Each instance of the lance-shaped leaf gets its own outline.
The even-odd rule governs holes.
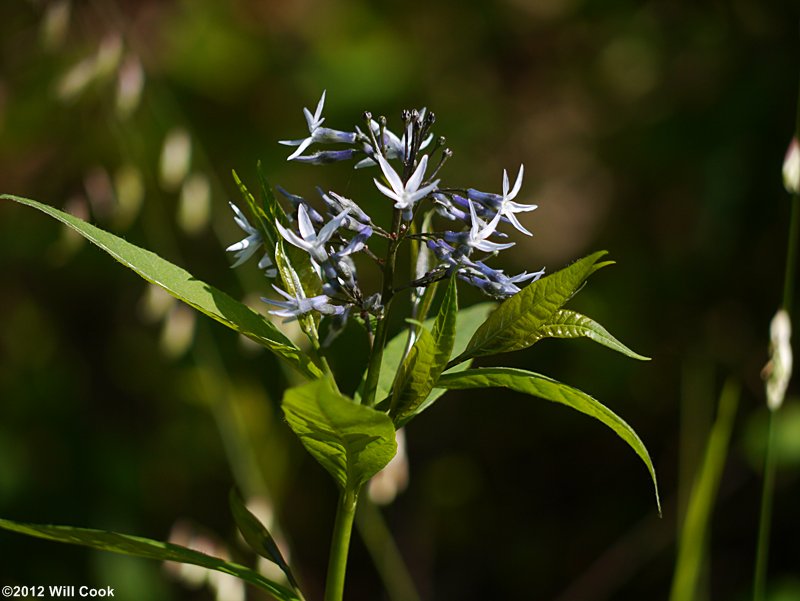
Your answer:
[[[584,258],[557,272],[532,283],[513,296],[503,302],[478,329],[463,353],[452,361],[451,366],[473,357],[512,351],[529,347],[537,341],[540,328],[548,323],[557,310],[572,297],[589,275],[612,262],[597,262],[606,252],[601,251]]]
[[[417,340],[404,360],[399,370],[394,384],[390,414],[397,425],[405,424],[417,413],[420,406],[427,398],[448,362],[454,344],[456,328],[456,317],[458,310],[456,281],[455,277],[451,277],[431,333],[424,326],[419,330]]]
[[[282,244],[283,240],[276,226],[277,222],[285,227],[289,227],[289,221],[283,209],[275,196],[259,161],[258,166],[258,173],[262,197],[262,203],[258,203],[253,195],[241,180],[236,172],[232,171],[233,177],[251,213],[254,217],[254,223],[261,233],[264,240],[264,250],[275,264],[279,259],[276,255],[276,246]],[[307,294],[312,297],[321,293],[321,281],[313,267],[307,253],[292,246],[282,248],[284,255],[284,259],[289,261],[297,273]]]
[[[297,435],[306,449],[331,475],[343,491],[356,491],[368,480],[388,463],[396,453],[395,430],[391,420],[385,413],[357,403],[335,391],[329,380],[324,378],[288,390],[284,395],[282,408],[288,424]]]
[[[232,489],[229,495],[229,503],[233,517],[239,530],[247,543],[257,554],[275,563],[285,574],[289,582],[295,590],[300,590],[297,582],[274,539],[268,530],[253,513],[249,510],[236,490]]]
[[[542,326],[537,333],[537,340],[544,338],[569,338],[586,337],[599,344],[621,353],[633,359],[647,361],[651,358],[636,353],[623,344],[613,336],[602,326],[590,318],[570,310],[562,309],[555,312],[549,322]]]
[[[275,264],[282,279],[285,290],[292,296],[296,298],[305,298],[316,295],[307,291],[303,284],[299,275],[295,269],[285,250],[285,246],[280,240],[275,246],[274,252],[275,260]],[[298,321],[304,333],[318,346],[319,337],[317,326],[320,320],[320,314],[313,311],[298,317]]]
[[[391,339],[385,347],[378,385],[376,393],[376,399],[386,399],[390,394],[393,382],[404,356],[408,337],[407,331],[403,331]],[[483,302],[458,311],[456,318],[456,331],[452,355],[459,354],[465,349],[468,342],[476,330],[496,307],[496,303],[490,302]],[[446,392],[441,389],[434,389],[424,404],[426,407]],[[468,361],[450,369],[453,371],[467,369],[471,363]],[[424,323],[424,328],[433,328],[434,318],[429,318]]]
[[[184,547],[170,543],[114,532],[66,526],[29,524],[0,519],[0,528],[11,531],[53,541],[79,545],[135,557],[195,565],[235,576],[269,593],[281,601],[298,601],[302,599],[295,592],[277,583],[246,567]]]
[[[502,387],[565,405],[596,419],[610,428],[632,448],[644,463],[650,474],[654,486],[657,505],[660,514],[660,502],[655,471],[649,454],[642,441],[631,427],[611,410],[584,392],[542,375],[524,370],[511,368],[478,368],[455,373],[443,374],[437,383],[437,387],[449,389],[462,389]]]
[[[150,251],[146,250],[67,213],[30,199],[8,195],[1,195],[0,199],[8,199],[40,210],[65,224],[102,249],[146,280],[162,288],[176,298],[232,329],[259,343],[296,368],[309,378],[319,377],[321,372],[308,356],[297,347],[270,322],[263,316],[219,290],[197,279],[185,270],[173,264]]]

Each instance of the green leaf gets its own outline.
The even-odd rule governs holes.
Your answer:
[[[385,347],[376,394],[376,399],[386,399],[391,392],[394,379],[402,361],[405,352],[408,332],[404,330],[390,340]],[[456,331],[452,354],[458,354],[464,351],[468,342],[478,327],[498,305],[492,302],[483,302],[458,311],[456,318]],[[424,404],[424,408],[428,406],[446,391],[439,389],[434,389]],[[453,371],[465,369],[469,366],[469,361],[451,369]],[[423,322],[426,328],[433,328],[434,317]]]
[[[259,520],[246,506],[242,498],[235,489],[231,489],[229,496],[229,503],[233,517],[239,530],[247,543],[257,554],[275,563],[284,573],[294,589],[298,590],[299,586],[273,537],[266,528]]]
[[[650,358],[636,353],[623,344],[614,337],[602,326],[590,318],[570,310],[562,309],[555,312],[550,321],[541,327],[537,333],[537,340],[544,338],[569,338],[586,337],[597,343],[637,360],[649,361]]]
[[[596,263],[607,252],[601,251],[584,258],[557,272],[530,284],[521,291],[503,302],[478,329],[463,353],[450,363],[454,365],[470,358],[522,349],[530,346],[538,340],[538,333],[541,327],[548,323],[557,310],[572,297],[589,275],[612,262]]]
[[[275,225],[276,221],[282,217],[282,225],[286,219],[282,209],[275,200],[274,196],[270,194],[271,203],[265,200],[263,204],[259,204],[253,195],[247,188],[234,169],[232,175],[249,209],[250,214],[254,217],[255,224],[261,232],[264,237],[265,243],[265,250],[272,254],[276,244],[282,239]],[[260,166],[259,162],[259,174],[261,180]]]
[[[357,403],[335,391],[328,379],[319,380],[290,389],[285,393],[282,406],[288,424],[298,436],[306,449],[331,475],[343,491],[358,491],[363,484],[386,465],[396,453],[395,430],[391,420],[385,413]]]
[[[437,383],[437,387],[448,389],[462,389],[502,387],[565,405],[596,419],[610,428],[632,448],[645,464],[650,474],[654,486],[657,505],[660,513],[660,502],[655,471],[648,452],[639,437],[629,425],[612,411],[590,396],[583,392],[542,375],[524,370],[511,368],[478,368],[456,373],[443,374]]]
[[[307,291],[304,287],[298,274],[284,250],[284,246],[282,242],[278,242],[275,246],[275,264],[282,279],[285,290],[290,294],[296,298],[307,298],[315,294],[309,295]],[[304,333],[318,346],[319,337],[317,327],[320,317],[317,312],[311,312],[298,317],[298,321]]]
[[[195,565],[232,575],[268,592],[281,601],[296,601],[300,599],[296,593],[248,568],[178,545],[120,533],[91,529],[63,526],[21,523],[0,519],[0,528],[11,531],[53,541],[75,544],[135,557]]]
[[[458,312],[456,278],[451,276],[431,333],[424,326],[418,331],[417,340],[402,363],[394,383],[390,413],[396,425],[406,424],[417,413],[419,408],[427,398],[448,362],[454,345],[456,329],[456,318]]]
[[[261,344],[296,368],[309,378],[319,377],[322,373],[314,363],[266,318],[219,290],[195,278],[191,274],[154,253],[136,246],[116,236],[67,213],[30,199],[9,195],[0,195],[0,199],[8,199],[40,210],[65,224],[102,249],[146,280],[162,288],[174,297],[232,329]]]
[[[706,547],[712,512],[720,482],[727,458],[729,442],[735,419],[740,393],[739,385],[728,379],[720,396],[717,416],[708,440],[702,464],[698,469],[688,502],[685,518],[681,527],[676,565],[669,601],[678,601],[697,598],[699,581],[706,558]]]

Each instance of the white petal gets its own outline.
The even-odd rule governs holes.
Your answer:
[[[436,189],[440,180],[435,180],[435,181],[419,190],[413,193],[409,198],[412,203],[417,201],[427,196],[431,192]]]
[[[532,236],[532,233],[522,226],[512,211],[505,214],[505,215],[509,220],[513,226],[519,231],[527,235]]]
[[[415,171],[406,184],[405,189],[407,192],[412,193],[418,189],[423,180],[428,161],[428,155],[424,155]]]
[[[378,161],[382,171],[388,182],[397,195],[402,195],[405,190],[405,188],[400,177],[387,161],[380,154],[376,154],[375,157]]]
[[[516,197],[519,192],[521,188],[523,176],[524,169],[524,165],[521,164],[514,186],[510,193],[506,195],[506,191],[504,186],[504,199],[510,200]]]
[[[503,186],[502,184],[503,192],[503,197],[506,198],[508,194],[509,190],[509,186],[510,186],[507,172],[504,168],[503,173]]]
[[[373,180],[376,186],[382,193],[391,199],[399,202],[401,199],[401,195],[399,195],[385,186],[376,179]]]
[[[320,117],[323,109],[326,96],[326,90],[324,90],[318,103],[314,116],[314,121],[321,125]]]
[[[345,209],[323,227],[317,237],[317,244],[321,246],[327,242],[335,232],[342,224],[349,212],[349,209]]]
[[[294,159],[303,153],[313,142],[313,138],[309,137],[301,141],[297,149],[288,157],[286,161]]]
[[[300,204],[298,208],[298,227],[303,240],[309,242],[316,239],[316,232],[308,215],[307,210],[304,204]]]
[[[308,251],[312,246],[304,240],[298,236],[292,231],[285,228],[279,223],[276,223],[276,227],[283,238],[295,246],[304,250]]]
[[[538,208],[538,205],[527,205],[511,201],[506,201],[508,202],[503,203],[503,209],[506,214],[510,213],[527,212],[532,211]]]

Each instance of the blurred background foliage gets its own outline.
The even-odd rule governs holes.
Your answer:
[[[525,223],[535,233],[506,254],[511,272],[545,266],[551,272],[596,249],[608,249],[618,265],[595,276],[572,304],[654,361],[641,365],[589,344],[548,341],[503,358],[505,364],[533,369],[587,390],[627,419],[648,445],[660,476],[665,512],[658,520],[646,473],[626,446],[598,424],[556,406],[504,392],[450,393],[408,429],[410,487],[383,511],[423,599],[665,599],[672,579],[676,538],[688,488],[700,461],[722,383],[729,375],[741,382],[742,395],[713,521],[699,599],[747,599],[752,579],[766,410],[760,371],[767,358],[768,322],[780,302],[788,206],[779,171],[796,115],[798,16],[795,2],[746,0],[719,2],[528,0],[379,3],[311,0],[69,1],[0,2],[0,189],[60,206],[184,266],[196,276],[256,305],[268,286],[254,264],[232,271],[223,249],[240,238],[226,201],[238,199],[232,168],[255,190],[257,159],[274,182],[311,197],[311,182],[365,199],[371,174],[287,163],[277,140],[304,135],[301,106],[312,107],[327,88],[326,125],[348,129],[366,108],[398,124],[401,108],[428,106],[456,156],[446,165],[448,181],[498,191],[503,170],[527,166],[522,198],[541,207]],[[37,213],[3,202],[0,215],[0,515],[11,519],[109,528],[161,539],[191,529],[244,562],[252,560],[235,538],[225,499],[234,482],[280,524],[311,599],[321,591],[335,499],[334,486],[280,422],[279,393],[292,378],[270,357],[149,289],[146,283]],[[214,593],[169,577],[155,564],[4,534],[0,536],[0,584],[111,584],[119,599],[211,599]],[[769,599],[799,600],[800,405],[794,384],[782,415]],[[386,599],[370,557],[356,537],[348,580],[348,599]],[[353,387],[367,349],[361,330],[352,327],[332,350],[332,358]],[[481,300],[465,291],[462,305]]]

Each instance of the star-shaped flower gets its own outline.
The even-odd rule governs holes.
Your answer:
[[[324,106],[326,91],[323,92],[313,115],[307,107],[303,109],[309,132],[309,137],[303,139],[293,140],[285,140],[279,141],[280,144],[299,147],[286,159],[291,160],[298,158],[312,143],[327,142],[332,142],[353,143],[356,137],[355,133],[323,128],[322,123],[326,120],[322,116],[322,111]],[[320,157],[306,157],[306,162],[314,162]],[[342,160],[341,155],[335,155],[337,160]],[[327,159],[330,155],[322,155]]]
[[[286,318],[285,321],[292,321],[303,315],[313,310],[325,315],[340,315],[344,313],[346,308],[340,305],[334,305],[330,303],[331,299],[327,296],[323,295],[307,298],[302,293],[302,288],[298,289],[298,296],[293,296],[285,291],[273,285],[274,290],[287,300],[283,301],[261,298],[264,302],[274,305],[280,308],[279,310],[271,310],[269,313],[277,316]]]
[[[320,231],[316,232],[304,204],[300,204],[298,208],[298,227],[300,236],[283,227],[280,223],[276,223],[277,228],[283,238],[293,245],[306,251],[319,266],[329,258],[325,245],[342,225],[348,214],[349,210],[345,209],[322,227]]]
[[[493,252],[503,250],[515,246],[513,242],[504,244],[491,242],[487,238],[496,232],[495,231],[501,216],[499,211],[492,220],[486,223],[477,216],[474,203],[470,202],[471,227],[466,243],[470,247],[486,252]]]
[[[235,261],[231,266],[233,268],[238,267],[255,254],[261,246],[263,241],[260,232],[250,224],[243,212],[233,203],[228,203],[234,212],[234,221],[247,235],[244,239],[227,247],[225,251],[234,253]]]
[[[410,219],[414,204],[436,189],[440,179],[420,188],[428,162],[428,155],[423,156],[414,172],[404,185],[397,173],[384,157],[376,155],[378,161],[382,171],[391,188],[388,188],[376,179],[373,180],[377,188],[385,195],[395,201],[394,208],[404,210],[404,218]]]
[[[538,205],[527,205],[512,201],[519,192],[521,187],[524,169],[524,165],[521,164],[514,186],[510,190],[510,183],[506,169],[503,173],[503,195],[481,192],[474,189],[467,189],[467,197],[497,211],[501,216],[505,218],[519,231],[528,235],[533,235],[529,231],[522,226],[515,214],[521,212],[528,212],[536,209]]]

